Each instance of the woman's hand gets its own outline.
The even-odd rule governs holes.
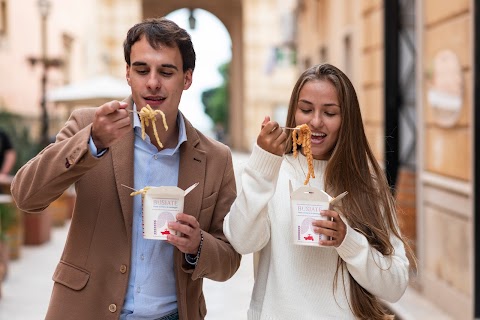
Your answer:
[[[287,134],[279,127],[278,123],[274,121],[270,121],[270,117],[266,116],[261,126],[261,130],[257,138],[257,145],[266,151],[276,155],[281,156],[284,154],[287,137]]]
[[[318,244],[325,246],[333,246],[338,247],[343,241],[346,235],[346,225],[340,217],[336,211],[330,210],[322,210],[321,215],[327,218],[327,220],[316,220],[312,223],[313,227],[313,231],[318,234],[324,235],[331,238],[329,240],[320,240]]]

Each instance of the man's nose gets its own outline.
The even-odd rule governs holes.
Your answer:
[[[148,80],[147,83],[148,88],[151,89],[155,90],[160,88],[161,82],[159,77],[155,75],[151,75]]]

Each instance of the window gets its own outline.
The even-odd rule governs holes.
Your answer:
[[[7,35],[7,25],[8,27],[7,18],[7,0],[0,0],[0,36],[2,37]]]
[[[348,77],[352,78],[352,72],[353,58],[352,45],[351,36],[352,35],[348,34],[344,36],[344,72]]]
[[[320,61],[321,63],[325,63],[328,62],[328,48],[324,45],[322,45],[320,49]]]

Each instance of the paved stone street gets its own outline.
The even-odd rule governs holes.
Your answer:
[[[21,253],[21,258],[10,263],[8,276],[3,285],[3,295],[0,301],[0,320],[39,320],[44,319],[49,300],[51,289],[53,285],[51,278],[62,251],[69,225],[67,223],[64,227],[56,228],[52,231],[51,239],[48,243],[38,246],[23,246]],[[247,255],[242,258],[242,263],[238,272],[227,282],[216,282],[206,279],[204,285],[208,314],[206,319],[215,320],[224,319],[226,315],[232,320],[246,319],[246,313],[253,284],[253,266],[252,255]]]

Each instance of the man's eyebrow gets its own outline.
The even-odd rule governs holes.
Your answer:
[[[177,71],[178,71],[178,67],[172,64],[165,63],[167,64],[163,64],[160,66],[164,68],[168,68],[175,69]],[[147,63],[145,62],[140,61],[136,61],[132,63],[132,66],[147,66]]]
[[[172,68],[176,70],[177,72],[178,70],[177,66],[176,66],[172,64],[163,64],[160,66],[167,68]]]

